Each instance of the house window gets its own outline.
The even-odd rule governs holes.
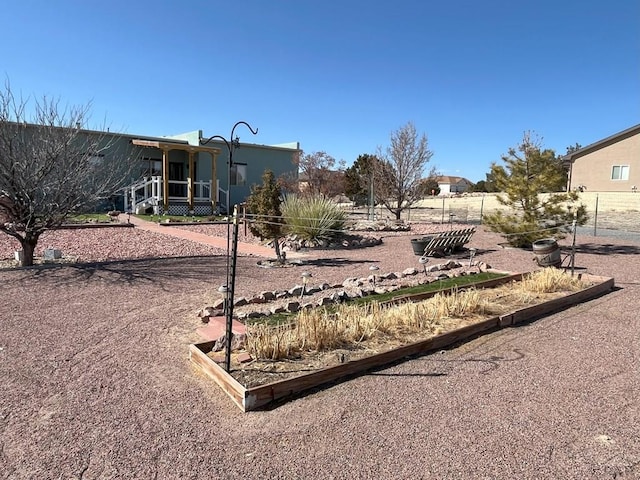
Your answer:
[[[230,185],[234,185],[239,186],[246,185],[246,164],[239,163],[235,163],[231,166],[230,173]]]
[[[162,175],[162,160],[146,157],[141,158],[141,177],[160,176]]]
[[[628,180],[629,176],[629,166],[627,165],[618,165],[612,167],[612,171],[611,178],[613,180]]]
[[[89,154],[88,158],[88,162],[91,167],[97,167],[102,165],[104,160],[104,154]]]

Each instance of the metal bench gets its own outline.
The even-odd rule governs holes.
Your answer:
[[[436,234],[424,248],[424,256],[444,255],[448,254],[463,247],[467,243],[468,243],[475,232],[475,227],[449,231]]]

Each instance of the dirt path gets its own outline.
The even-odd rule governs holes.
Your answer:
[[[242,414],[213,383],[193,369],[187,358],[187,345],[196,339],[196,311],[209,301],[224,276],[224,257],[179,258],[8,271],[0,271],[0,479],[117,478],[207,479],[224,478],[538,478],[640,478],[640,327],[636,313],[639,294],[640,246],[610,239],[579,237],[578,270],[616,277],[616,292],[518,328],[503,330],[439,354],[420,357],[312,393],[269,411]],[[394,271],[418,264],[405,238],[389,237],[381,247],[355,251],[318,253],[317,278],[361,276],[371,262],[378,262],[382,271]],[[479,258],[499,268],[523,270],[532,268],[531,252],[500,249],[498,236],[479,232],[470,245],[479,249]],[[239,293],[295,284],[299,271],[266,272],[255,266],[255,257],[239,258]]]

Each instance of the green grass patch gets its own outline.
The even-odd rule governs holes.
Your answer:
[[[160,223],[169,220],[169,222],[180,223],[197,223],[220,222],[224,222],[227,217],[210,215],[208,216],[174,215],[158,215],[136,214],[135,217],[146,221]]]
[[[111,222],[111,217],[104,213],[87,213],[83,214],[79,214],[68,218],[68,223],[90,223],[90,222],[94,223]]]
[[[352,299],[342,303],[344,304],[355,305],[365,305],[374,301],[379,303],[391,301],[391,300],[409,295],[414,295],[439,291],[449,289],[455,287],[462,287],[471,285],[485,281],[507,276],[507,274],[491,272],[482,272],[477,274],[444,279],[426,284],[402,288],[398,290],[381,294],[370,295],[365,297]],[[297,313],[284,313],[274,314],[264,317],[253,319],[247,319],[246,324],[252,324],[265,323],[271,325],[277,325],[285,323],[291,323],[297,314]],[[334,311],[334,306],[330,305],[316,308],[325,308],[329,312]]]

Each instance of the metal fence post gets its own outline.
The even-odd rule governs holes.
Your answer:
[[[595,208],[594,221],[594,236],[597,236],[597,226],[598,208],[599,196],[597,193],[596,196]]]

